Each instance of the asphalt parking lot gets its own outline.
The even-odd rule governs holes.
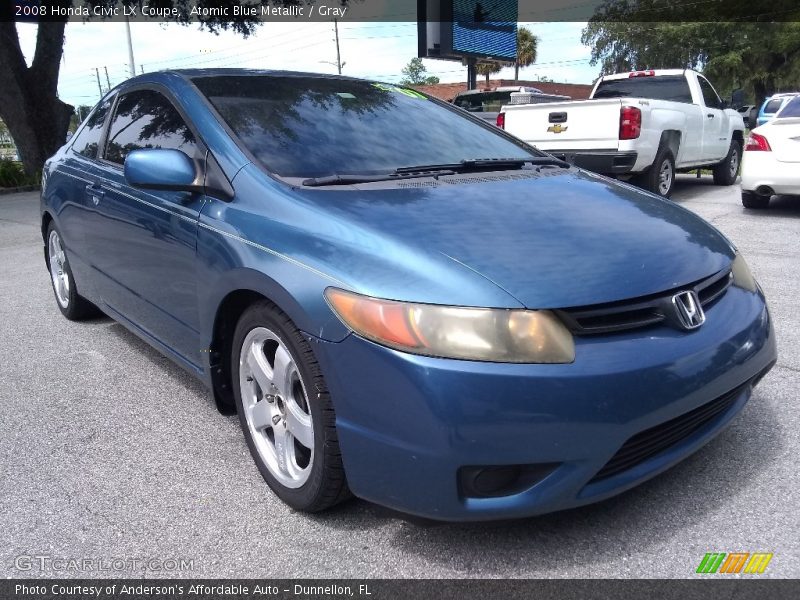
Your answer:
[[[411,520],[362,501],[352,501],[320,516],[293,513],[268,490],[251,459],[235,418],[220,416],[202,385],[108,318],[79,324],[66,321],[57,310],[43,260],[36,193],[0,196],[0,535],[0,577],[49,576],[95,576],[95,572],[19,569],[18,556],[106,559],[155,559],[169,569],[168,559],[192,559],[193,571],[182,574],[205,577],[578,577],[691,577],[705,552],[765,551],[775,554],[763,577],[800,577],[800,477],[796,463],[800,452],[800,310],[800,200],[778,199],[769,210],[755,213],[741,208],[738,186],[718,189],[705,177],[681,176],[673,200],[712,222],[740,247],[767,295],[778,334],[779,360],[734,424],[706,447],[665,474],[621,496],[593,506],[525,520],[471,525],[435,524]],[[99,575],[152,576],[181,573],[125,570]]]

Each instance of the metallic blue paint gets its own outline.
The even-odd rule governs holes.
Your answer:
[[[126,182],[133,187],[161,190],[187,191],[194,184],[198,174],[194,164],[190,158],[181,151],[169,149],[151,149],[147,150],[134,150],[126,157],[123,169]],[[202,186],[202,181],[198,184]]]
[[[595,501],[619,493],[667,468],[704,444],[729,422],[751,394],[749,388],[722,417],[656,457],[608,479],[586,485],[628,437],[697,407],[735,388],[767,368],[776,358],[775,338],[762,294],[733,287],[708,310],[707,323],[693,333],[679,332],[666,326],[576,339],[576,361],[567,365],[521,365],[469,362],[411,355],[381,347],[351,334],[325,303],[323,289],[332,285],[379,297],[440,304],[510,308],[565,308],[634,298],[690,284],[728,267],[736,251],[718,231],[682,207],[626,185],[574,169],[528,179],[466,182],[462,184],[399,189],[371,185],[314,189],[290,187],[254,165],[189,81],[193,74],[213,75],[215,71],[144,74],[111,91],[113,96],[131,85],[148,85],[166,93],[190,121],[201,144],[211,153],[236,192],[232,201],[197,192],[145,190],[128,184],[121,166],[80,156],[67,144],[47,164],[41,211],[59,227],[79,293],[213,387],[211,351],[220,351],[214,333],[224,301],[232,295],[248,290],[273,300],[309,337],[331,390],[348,481],[356,495],[398,509],[440,519],[481,519],[532,515]],[[460,466],[544,463],[561,464],[550,476],[524,492],[500,498],[463,498],[455,476]],[[152,155],[145,150],[128,165],[130,179],[144,181]]]

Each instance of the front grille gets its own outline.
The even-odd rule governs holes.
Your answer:
[[[567,326],[575,335],[590,335],[608,333],[650,326],[666,322],[671,324],[672,296],[678,292],[692,290],[696,292],[704,311],[723,296],[732,282],[732,272],[728,268],[711,276],[687,286],[661,293],[629,300],[585,307],[566,309],[556,311]]]
[[[735,402],[741,393],[756,380],[747,381],[746,383],[700,407],[671,420],[639,433],[628,439],[618,451],[590,481],[592,483],[610,477],[635,466],[657,455],[686,438],[727,411]]]

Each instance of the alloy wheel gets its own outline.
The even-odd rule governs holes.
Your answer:
[[[256,327],[248,333],[242,344],[239,361],[240,390],[246,423],[258,453],[275,479],[287,488],[298,488],[305,484],[311,472],[314,458],[314,430],[306,389],[299,370],[287,347],[275,333],[266,327]]]
[[[57,300],[64,310],[68,307],[69,303],[70,287],[69,278],[66,267],[66,259],[59,235],[54,228],[50,233],[48,240],[48,253],[50,272],[53,286]]]

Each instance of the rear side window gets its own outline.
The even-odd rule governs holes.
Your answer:
[[[704,100],[705,105],[710,108],[722,108],[722,103],[719,97],[709,82],[705,79],[701,77],[697,77],[699,82]]]
[[[775,99],[768,101],[763,110],[763,114],[773,114],[777,112],[780,108],[784,99]]]
[[[134,150],[147,148],[174,149],[180,150],[191,157],[195,154],[196,144],[194,136],[186,123],[177,110],[163,94],[153,90],[137,90],[121,96],[117,104],[110,127],[104,158],[112,162],[123,164],[128,153]]]
[[[457,97],[454,102],[455,105],[465,109],[470,112],[499,112],[502,106],[510,104],[510,100],[511,92],[488,92],[484,93],[470,94]]]
[[[796,96],[778,113],[777,118],[783,118],[800,117],[800,96]]]
[[[103,126],[111,104],[111,99],[107,99],[99,104],[91,114],[88,119],[85,125],[75,138],[72,144],[72,149],[76,152],[88,158],[96,158],[103,130]]]
[[[599,84],[593,96],[594,99],[625,97],[638,97],[650,99],[663,100],[687,103],[693,103],[687,79],[682,75],[663,75],[661,76],[648,76],[632,77],[623,79],[605,80]]]

